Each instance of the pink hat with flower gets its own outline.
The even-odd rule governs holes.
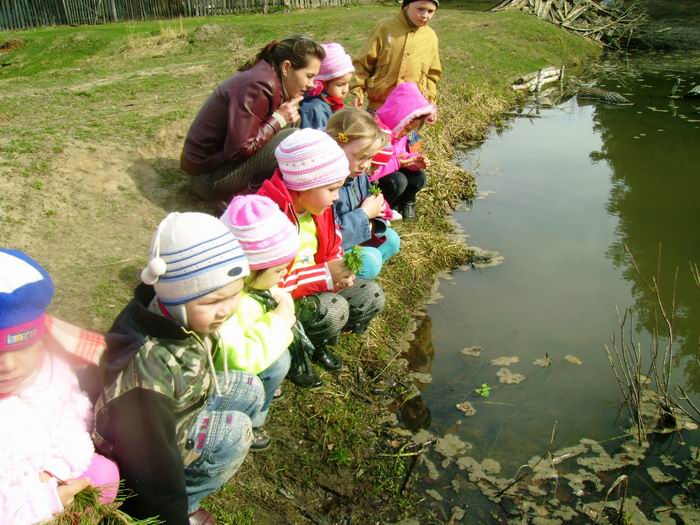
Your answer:
[[[284,184],[289,189],[296,191],[304,191],[344,181],[349,176],[349,164],[345,153],[335,141],[329,135],[322,131],[310,128],[306,128],[295,131],[283,140],[276,148],[275,154]]]
[[[322,81],[329,81],[343,76],[349,73],[354,73],[355,70],[352,62],[352,58],[346,53],[342,45],[335,43],[321,44],[327,54],[321,63],[319,72],[316,76],[316,79]]]
[[[220,219],[229,229],[237,239],[247,258],[250,268],[254,270],[262,270],[290,262],[294,259],[298,251],[300,243],[298,233],[295,227],[286,216],[272,200],[266,197],[258,195],[242,195],[234,198]]]

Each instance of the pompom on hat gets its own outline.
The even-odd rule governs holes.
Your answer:
[[[342,45],[335,43],[330,43],[321,45],[326,53],[326,57],[322,60],[319,71],[315,78],[318,80],[326,82],[343,76],[349,73],[354,73],[355,69],[352,62],[352,58],[346,53]]]
[[[51,301],[54,293],[54,287],[51,279],[46,270],[33,259],[21,251],[1,248],[0,253],[0,352],[18,350],[29,346],[40,340],[46,332],[46,319],[45,312]]]
[[[275,154],[284,184],[288,189],[296,191],[304,191],[344,181],[349,176],[349,164],[345,153],[335,141],[329,135],[322,131],[310,128],[305,128],[294,132],[284,139],[276,148]]]
[[[247,257],[251,270],[262,270],[290,262],[294,259],[298,251],[300,243],[298,233],[294,225],[271,199],[258,195],[242,195],[234,198],[220,219],[230,230],[236,238]]]
[[[214,217],[201,212],[170,213],[160,224],[153,238],[150,261],[141,274],[141,278],[144,283],[154,286],[159,301],[183,326],[187,326],[184,304],[195,300],[247,276],[250,272],[246,257],[237,240],[224,224]]]

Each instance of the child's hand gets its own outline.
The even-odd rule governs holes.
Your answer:
[[[337,259],[326,263],[331,275],[335,289],[340,289],[342,283],[346,282],[350,277],[352,282],[354,279],[354,275],[346,266],[342,259]]]
[[[414,161],[415,155],[407,152],[406,153],[402,153],[397,156],[397,159],[401,168],[408,167],[412,165]]]
[[[382,213],[384,205],[384,198],[382,194],[368,196],[363,202],[360,207],[363,211],[364,210],[369,219],[372,219],[378,216]]]
[[[289,293],[279,290],[277,290],[272,293],[273,298],[277,301],[278,305],[273,311],[287,322],[291,328],[296,322],[293,299]]]
[[[417,170],[426,169],[430,168],[430,160],[424,155],[421,154],[413,158],[413,162],[412,167]]]
[[[57,487],[58,496],[64,508],[68,506],[73,502],[75,495],[82,491],[90,485],[90,480],[86,478],[82,478],[80,479],[67,481],[63,484]]]
[[[436,123],[437,119],[437,109],[435,112],[430,114],[426,117],[425,122],[430,125],[432,125]]]
[[[362,102],[359,97],[354,97],[351,101],[351,103],[352,107],[357,108],[362,108]]]
[[[350,276],[341,280],[340,282],[336,283],[336,291],[339,291],[353,286],[355,278],[355,274],[350,274]]]
[[[287,124],[291,124],[295,122],[299,119],[299,103],[303,100],[303,96],[300,96],[293,99],[283,103],[277,108],[276,112],[286,120]]]

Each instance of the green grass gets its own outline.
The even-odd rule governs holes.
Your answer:
[[[301,11],[287,13],[39,29],[1,34],[0,39],[22,38],[24,45],[0,56],[0,177],[3,181],[3,197],[0,201],[0,244],[26,249],[48,267],[58,288],[51,313],[87,327],[105,331],[129,298],[148,253],[152,231],[168,210],[209,209],[187,192],[187,178],[177,169],[181,143],[190,121],[212,89],[267,40],[304,32],[322,41],[338,41],[355,53],[377,19],[396,13],[396,7],[372,6]],[[268,429],[276,438],[276,444],[263,454],[249,456],[233,482],[204,503],[222,523],[307,523],[309,511],[335,523],[350,517],[355,524],[413,514],[418,497],[400,492],[408,468],[403,459],[393,457],[395,437],[377,423],[384,412],[377,398],[382,394],[400,400],[407,392],[402,368],[388,363],[395,357],[402,335],[412,327],[412,315],[430,289],[436,272],[463,263],[467,253],[463,241],[451,239],[448,217],[454,204],[474,190],[473,180],[452,164],[455,144],[479,139],[516,98],[507,87],[513,78],[546,65],[579,64],[600,52],[596,45],[521,13],[487,13],[470,10],[471,3],[447,2],[439,10],[433,25],[439,36],[445,75],[440,85],[440,121],[426,132],[425,147],[433,162],[434,176],[419,198],[420,220],[412,225],[397,223],[403,246],[379,278],[387,293],[387,307],[366,338],[344,337],[340,343],[347,371],[335,376],[324,374],[326,388],[311,393],[288,387],[286,397],[273,405]],[[359,371],[376,382],[357,383]]]

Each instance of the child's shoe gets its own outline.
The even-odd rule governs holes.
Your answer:
[[[266,431],[262,429],[253,429],[253,440],[249,450],[254,451],[261,451],[267,449],[270,445],[272,439]]]
[[[321,367],[330,372],[338,372],[342,367],[342,362],[338,356],[326,348],[317,348],[312,356],[312,360],[321,366]]]
[[[401,213],[403,217],[406,221],[411,221],[416,220],[416,206],[415,202],[406,202],[401,208]]]

